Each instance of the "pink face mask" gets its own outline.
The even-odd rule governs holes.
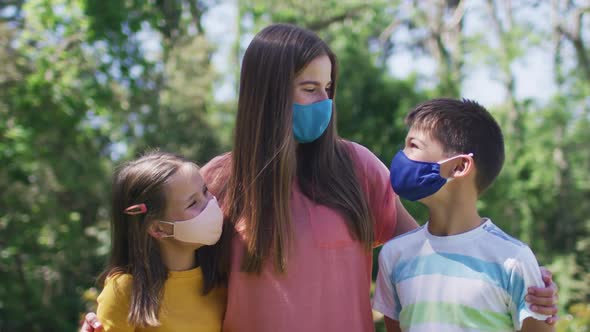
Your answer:
[[[166,221],[159,221],[159,222],[172,225],[173,227],[173,234],[162,236],[165,237],[172,237],[180,241],[194,244],[213,245],[219,240],[222,232],[223,218],[223,214],[215,197],[213,197],[202,212],[196,216],[188,220],[172,222]]]

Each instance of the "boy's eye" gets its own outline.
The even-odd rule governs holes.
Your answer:
[[[192,202],[187,208],[190,208],[194,206],[194,204],[195,206],[197,202],[196,201],[196,200]]]

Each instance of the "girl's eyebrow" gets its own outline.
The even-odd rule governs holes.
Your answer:
[[[185,200],[186,203],[190,203],[193,199],[194,201],[195,196],[199,193],[197,192],[196,192],[192,194]]]
[[[195,196],[199,194],[198,190],[197,192],[195,192],[189,196],[188,197],[185,201],[185,202],[189,202],[193,200],[195,197]],[[208,190],[208,188],[206,184],[203,184],[201,193],[202,193],[203,197],[204,195],[205,197]]]

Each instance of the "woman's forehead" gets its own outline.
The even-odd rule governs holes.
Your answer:
[[[331,79],[332,68],[332,64],[330,58],[326,55],[322,55],[314,59],[296,76],[295,80],[298,85],[302,82],[316,82],[320,84],[324,84],[330,83]]]

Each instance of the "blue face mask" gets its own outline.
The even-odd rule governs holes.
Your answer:
[[[316,140],[324,133],[329,124],[332,114],[332,99],[327,99],[316,103],[304,105],[300,104],[293,104],[293,128],[295,139],[301,143],[308,143]]]
[[[409,159],[401,149],[392,160],[390,168],[390,180],[394,191],[402,198],[412,201],[416,201],[434,194],[449,181],[453,179],[443,178],[440,174],[440,170],[441,164],[461,156],[456,156],[436,163],[416,161]]]

